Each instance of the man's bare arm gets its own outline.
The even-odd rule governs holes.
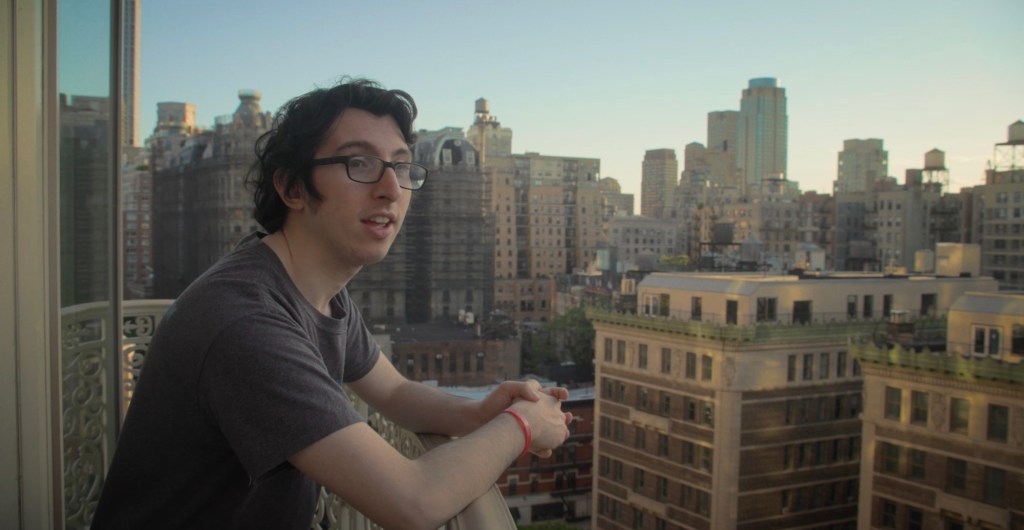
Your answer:
[[[372,519],[387,528],[437,528],[486,491],[524,448],[525,437],[522,428],[512,415],[500,413],[480,427],[460,438],[431,450],[415,460],[408,459],[396,451],[365,423],[350,425],[318,441],[288,459],[294,466]],[[535,402],[522,400],[510,405],[528,421],[532,434],[531,450],[544,455],[567,438],[566,415],[562,413],[558,398],[540,391]]]
[[[454,436],[462,436],[478,428],[517,400],[536,401],[542,392],[560,399],[567,399],[567,392],[559,387],[540,390],[539,384],[524,382],[505,382],[483,400],[475,400],[449,394],[435,387],[408,380],[397,371],[385,357],[381,356],[371,372],[358,381],[350,385],[369,405],[402,427],[413,432],[426,432]]]

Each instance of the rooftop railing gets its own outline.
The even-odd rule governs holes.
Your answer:
[[[872,342],[851,344],[850,353],[859,359],[863,365],[872,364],[946,375],[954,378],[972,381],[1002,382],[1017,385],[1024,385],[1024,363],[1010,363],[986,356],[964,355],[943,351],[916,350],[906,349],[898,345],[891,348],[877,345]]]
[[[173,300],[135,300],[123,302],[120,347],[116,361],[112,357],[109,334],[112,311],[109,303],[101,302],[76,305],[62,309],[61,342],[64,506],[65,528],[88,528],[94,514],[113,447],[112,399],[120,400],[121,417],[116,420],[119,424],[129,405],[152,338],[158,324]],[[493,486],[442,527],[447,530],[489,528],[512,530],[516,527],[506,503],[497,486]],[[430,449],[448,441],[446,437],[411,433],[394,424],[349,393],[357,409],[366,416],[370,425],[386,440],[408,458],[415,458]],[[317,530],[374,530],[382,528],[322,487],[310,528]],[[115,381],[110,368],[115,361],[118,367]]]
[[[848,336],[871,335],[885,330],[888,321],[881,318],[873,319],[849,318],[845,313],[809,315],[805,318],[792,318],[785,316],[763,321],[751,321],[747,318],[743,325],[727,324],[724,319],[706,313],[699,319],[670,316],[643,315],[634,313],[618,312],[591,307],[586,310],[587,316],[592,321],[662,333],[685,335],[711,340],[728,341],[738,341],[781,342],[817,338],[836,338]]]

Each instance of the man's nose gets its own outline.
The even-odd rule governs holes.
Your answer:
[[[375,196],[379,198],[386,198],[393,201],[398,199],[403,191],[399,184],[398,176],[393,167],[386,167],[383,174],[378,182],[374,184],[374,188]]]

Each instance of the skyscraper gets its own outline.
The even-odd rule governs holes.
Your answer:
[[[138,114],[140,106],[140,29],[141,23],[140,0],[123,0],[122,7],[122,51],[123,55],[120,66],[122,71],[121,92],[122,112],[120,117],[121,121],[121,137],[123,145],[130,146],[139,146],[141,140],[139,128]]]
[[[641,215],[657,219],[664,219],[671,218],[674,201],[674,191],[677,185],[678,163],[674,149],[654,149],[646,151],[642,166]]]
[[[883,146],[883,140],[879,139],[844,139],[843,149],[838,156],[837,180],[833,186],[836,193],[871,191],[876,181],[888,176],[887,160],[889,155]]]
[[[742,176],[741,183],[744,187],[757,186],[765,178],[784,178],[787,170],[788,122],[785,89],[778,86],[777,78],[755,78],[750,80],[748,88],[743,89],[737,127],[737,162]]]

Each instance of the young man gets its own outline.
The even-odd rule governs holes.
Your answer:
[[[524,448],[546,457],[567,438],[571,415],[560,410],[565,389],[543,389],[535,382],[506,382],[481,401],[453,397],[431,387],[404,379],[381,353],[344,288],[360,269],[385,257],[404,220],[412,193],[425,183],[427,169],[412,163],[414,102],[408,94],[358,80],[301,95],[279,110],[273,129],[257,142],[256,218],[269,234],[253,234],[188,288],[168,310],[154,338],[129,410],[93,523],[93,528],[309,528],[320,483],[385,528],[437,528],[485,491]],[[337,383],[346,382],[369,405],[411,431],[448,434],[459,438],[410,461],[401,455],[374,432],[353,409]]]

